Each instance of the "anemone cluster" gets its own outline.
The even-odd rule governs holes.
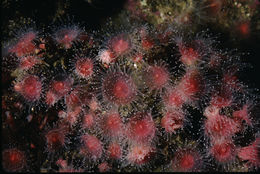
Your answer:
[[[108,171],[120,172],[139,171],[180,171],[184,172],[197,171],[256,171],[260,165],[259,150],[260,143],[257,107],[258,91],[250,88],[238,79],[243,69],[249,67],[241,59],[241,55],[234,51],[228,51],[219,49],[217,41],[207,31],[199,32],[183,32],[173,23],[163,27],[157,27],[147,24],[135,23],[126,19],[126,24],[116,27],[111,21],[99,31],[86,31],[82,25],[68,23],[58,27],[50,26],[41,30],[34,26],[26,26],[3,46],[2,79],[3,87],[2,94],[2,133],[3,137],[2,164],[4,170],[9,171],[67,172]]]

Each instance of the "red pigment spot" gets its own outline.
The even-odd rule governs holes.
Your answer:
[[[77,90],[73,90],[70,94],[65,97],[65,102],[68,109],[72,109],[78,106],[79,106],[81,101],[80,100],[79,95]]]
[[[228,87],[232,89],[237,89],[239,88],[238,84],[238,80],[237,76],[229,74],[225,74],[223,78],[223,83]]]
[[[228,97],[230,96],[213,96],[211,99],[210,105],[211,104],[213,106],[220,108],[229,106],[230,104],[231,106],[232,100]]]
[[[104,162],[98,165],[99,172],[108,172],[111,168],[107,162]]]
[[[64,46],[66,49],[70,48],[74,40],[78,37],[79,33],[80,32],[76,29],[63,29],[59,31],[56,34],[56,38],[55,38],[58,43],[64,45]]]
[[[35,145],[31,143],[30,146],[30,148],[34,149],[35,147]]]
[[[136,62],[137,63],[142,61],[143,59],[143,55],[142,54],[138,54],[134,56],[132,57],[134,58],[132,58],[134,62]]]
[[[195,160],[194,157],[190,154],[186,154],[181,158],[180,163],[180,168],[186,171],[186,170],[190,170],[194,165],[195,161],[194,163]]]
[[[240,149],[239,149],[238,153],[238,157],[243,160],[247,160],[254,166],[258,167],[260,166],[260,162],[259,151],[260,138],[257,138],[253,144],[242,148]]]
[[[76,65],[76,73],[81,77],[86,79],[92,76],[93,72],[93,61],[90,59],[88,58],[84,59],[85,58],[77,60]]]
[[[119,80],[115,83],[113,92],[115,97],[119,99],[124,99],[128,97],[129,95],[129,90],[130,90],[128,85],[126,81],[122,80]]]
[[[69,125],[74,125],[78,119],[79,115],[80,114],[82,110],[81,106],[78,106],[76,107],[72,110],[70,110],[68,111],[66,120],[71,124]]]
[[[137,113],[136,115],[132,116],[128,124],[128,134],[129,138],[138,142],[145,142],[150,141],[154,138],[155,134],[155,125],[153,120],[150,114],[144,113]]]
[[[19,67],[23,70],[27,70],[30,69],[38,63],[41,62],[34,56],[27,56],[22,58],[21,58]]]
[[[61,97],[62,96],[66,95],[70,90],[71,89],[71,85],[69,81],[53,81],[52,84],[52,88],[55,93],[59,96]]]
[[[132,102],[136,95],[136,87],[131,78],[125,74],[121,73],[111,73],[113,74],[108,74],[106,78],[104,79],[103,84],[103,95],[111,102],[113,102],[118,105],[125,104]]]
[[[63,173],[72,173],[83,172],[83,170],[81,169],[74,169],[73,166],[69,166],[67,161],[62,159],[58,159],[56,162],[56,163],[59,167],[59,168],[58,172]]]
[[[24,152],[21,151],[15,148],[11,148],[13,149],[7,149],[2,152],[2,164],[4,169],[9,172],[16,172],[21,170],[25,167],[26,161]]]
[[[39,100],[41,95],[42,89],[42,84],[38,77],[33,75],[28,75],[28,76],[24,78],[21,82],[18,82],[15,86],[15,90],[23,95],[24,98],[29,101],[34,101]]]
[[[68,166],[67,161],[60,158],[60,160],[59,158],[56,162],[56,164],[63,168],[69,167]]]
[[[39,48],[41,49],[45,49],[45,44],[43,43],[41,44],[39,44]]]
[[[57,98],[56,94],[53,94],[55,93],[51,90],[49,90],[46,94],[46,96],[45,101],[47,105],[51,106],[55,104],[58,100],[58,96]]]
[[[23,86],[22,82],[19,82],[14,85],[14,90],[17,92],[21,93],[23,87],[22,84]]]
[[[10,52],[15,53],[17,57],[22,57],[28,54],[30,54],[34,53],[34,52],[36,48],[35,43],[34,45],[33,41],[36,37],[36,33],[32,32],[27,32],[29,33],[25,33],[19,40],[16,45],[9,50]]]
[[[60,149],[61,147],[65,145],[65,132],[61,129],[54,129],[49,131],[48,131],[46,135],[45,135],[47,142],[47,146],[50,151],[56,151]]]
[[[188,66],[194,65],[200,58],[199,53],[197,51],[190,47],[181,46],[180,45],[179,50],[181,54],[181,58],[180,59],[182,63]]]
[[[113,51],[107,50],[102,50],[99,54],[99,59],[100,59],[102,63],[106,64],[110,64],[110,63],[115,61],[115,57],[113,53],[111,52]]]
[[[134,164],[141,165],[146,163],[149,162],[150,159],[154,151],[153,150],[150,146],[142,144],[138,145],[134,145],[131,147],[130,148],[128,153],[127,156],[128,161]]]
[[[200,85],[198,75],[196,71],[189,71],[191,72],[187,72],[181,80],[179,84],[179,88],[182,90],[184,95],[188,98],[189,98],[193,95],[197,93],[199,90]]]
[[[176,89],[170,89],[172,90],[168,90],[168,91],[164,97],[163,98],[164,102],[166,106],[166,107],[173,108],[177,107],[181,107],[182,105],[185,101],[186,100],[182,95],[181,91]]]
[[[183,122],[184,116],[183,114],[178,112],[179,111],[174,112],[172,111],[168,111],[163,117],[161,121],[161,123],[162,127],[166,130],[165,131],[170,133],[175,132],[175,131],[183,126]]]
[[[250,23],[248,22],[242,22],[244,23],[240,23],[238,26],[238,30],[240,34],[244,37],[248,37],[250,33]]]
[[[119,35],[113,38],[109,41],[109,44],[111,48],[116,55],[120,55],[126,52],[130,49],[130,45],[131,45],[130,41],[127,35],[123,34],[122,34],[120,35]]]
[[[148,50],[151,49],[154,45],[154,43],[152,39],[147,37],[143,37],[145,38],[142,38],[141,45],[142,43],[142,47],[144,50]]]
[[[205,5],[206,5],[208,13],[213,16],[213,15],[217,15],[220,11],[222,7],[222,0],[207,0]]]
[[[210,106],[206,107],[206,108],[203,114],[204,114],[204,116],[208,117],[206,118],[217,116],[215,115],[219,115],[219,110],[221,110],[217,107],[213,106]]]
[[[115,159],[120,159],[121,158],[121,154],[122,154],[120,145],[117,143],[111,143],[108,148],[108,153],[110,158]]]
[[[94,124],[94,118],[93,114],[89,113],[90,114],[86,114],[84,115],[82,124],[83,128],[91,128]]]
[[[14,104],[15,107],[19,109],[21,109],[23,106],[23,104],[19,102],[18,102]],[[6,106],[3,107],[6,109]],[[3,106],[3,105],[2,104],[2,106]]]
[[[105,120],[105,124],[104,122],[105,129],[109,135],[114,137],[115,136],[121,135],[122,133],[123,124],[120,116],[118,113],[110,113],[112,114],[108,114],[106,119]]]
[[[156,66],[150,66],[146,72],[145,73],[145,81],[148,86],[152,89],[160,89],[162,88],[168,83],[169,79],[169,74],[165,68],[164,67]]]
[[[226,141],[222,141],[224,142],[219,142],[213,145],[210,151],[217,161],[221,162],[225,163],[223,162],[228,162],[234,158],[235,152],[235,146],[232,142]]]
[[[102,154],[103,147],[102,146],[101,142],[96,136],[88,135],[84,135],[82,138],[82,140],[84,144],[84,146],[86,153],[90,155],[92,159],[96,160],[97,159],[101,158]]]
[[[241,121],[245,120],[247,124],[252,125],[251,120],[249,116],[248,107],[248,105],[244,105],[242,109],[243,110],[234,111],[233,113],[233,117],[235,121]]]
[[[201,163],[201,159],[199,153],[196,151],[189,149],[180,149],[175,153],[174,158],[172,162],[172,168],[177,171],[186,172],[197,171],[200,167]]]
[[[219,115],[213,115],[206,120],[205,125],[205,129],[206,133],[213,137],[213,138],[218,137],[222,137],[222,136],[226,137],[230,137],[236,133],[239,129],[238,130],[238,126],[236,122],[230,118],[229,118],[224,115]]]
[[[88,105],[91,111],[94,111],[98,109],[99,108],[99,104],[96,98],[94,96],[89,103]]]

